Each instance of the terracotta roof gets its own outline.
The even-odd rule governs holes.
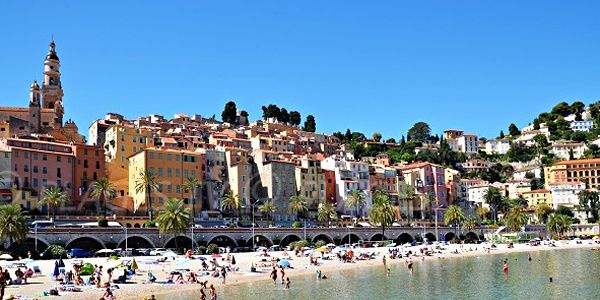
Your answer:
[[[574,164],[591,163],[600,163],[600,158],[594,158],[592,159],[588,159],[572,160],[562,161],[555,164],[556,165],[570,165]]]
[[[523,194],[527,194],[542,193],[549,193],[550,191],[546,189],[537,189],[539,190],[534,190],[526,192],[521,193]]]

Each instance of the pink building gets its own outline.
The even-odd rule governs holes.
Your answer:
[[[445,173],[445,167],[427,162],[418,162],[406,166],[401,169],[405,182],[413,186],[420,195],[433,198],[433,201],[416,211],[420,210],[419,214],[423,214],[431,216],[432,209],[436,207],[448,207],[448,190],[446,186]],[[438,215],[440,219],[443,215],[443,209],[440,209]]]

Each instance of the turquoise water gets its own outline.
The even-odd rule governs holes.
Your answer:
[[[415,263],[415,272],[411,275],[403,264],[391,266],[391,277],[386,277],[383,266],[343,271],[335,274],[326,274],[330,279],[317,281],[314,276],[294,277],[291,290],[284,290],[280,284],[276,286],[266,281],[223,288],[219,287],[219,299],[373,299],[600,299],[600,252],[589,249],[564,250],[532,252],[532,262],[527,261],[527,253],[443,259]],[[502,271],[502,260],[506,257],[509,261],[510,270],[507,276]],[[199,299],[195,295],[172,295],[176,299]],[[553,282],[549,283],[549,277],[553,277]]]

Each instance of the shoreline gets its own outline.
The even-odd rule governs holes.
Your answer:
[[[140,299],[154,295],[159,299],[171,299],[184,296],[195,298],[199,298],[200,284],[146,284],[147,272],[151,271],[159,281],[165,279],[170,271],[179,268],[194,270],[200,269],[201,260],[197,259],[188,262],[180,267],[180,261],[173,261],[157,264],[147,265],[143,263],[144,257],[135,257],[140,267],[137,274],[128,284],[119,284],[119,289],[114,290],[115,299]],[[586,240],[581,244],[577,244],[573,241],[556,241],[557,248],[546,245],[532,246],[525,244],[515,244],[513,249],[508,249],[506,244],[498,244],[496,249],[489,252],[483,250],[484,245],[478,244],[463,244],[461,249],[461,244],[451,244],[439,253],[435,253],[431,256],[425,256],[424,261],[479,256],[570,249],[585,249],[600,248],[600,245]],[[221,279],[206,276],[198,277],[200,281],[208,280],[209,284],[214,284],[219,296],[226,296],[228,289],[251,283],[272,284],[269,272],[249,273],[250,263],[256,263],[260,259],[255,251],[247,253],[234,253],[240,272],[228,273],[226,284],[221,284]],[[357,261],[350,263],[343,263],[335,259],[329,260],[319,260],[319,269],[326,275],[353,269],[379,267],[383,266],[382,255],[386,253],[388,266],[404,263],[405,258],[391,259],[388,254],[389,247],[353,249],[355,253],[367,252],[376,253],[374,259]],[[57,284],[47,274],[51,274],[55,261],[50,261],[36,261],[32,263],[41,267],[43,276],[34,276],[27,285],[13,286],[7,286],[5,295],[22,295],[30,299],[40,299],[43,292],[49,290],[51,286]],[[286,269],[286,275],[293,279],[308,276],[315,276],[316,270],[314,266],[310,266],[308,257],[295,257],[292,252],[290,261],[294,269]],[[84,287],[82,292],[61,293],[60,297],[65,300],[76,299],[100,299],[104,290],[93,287]],[[90,263],[106,266],[111,262],[103,258],[84,259]],[[414,253],[424,246],[406,247]],[[271,257],[282,257],[283,252],[271,252]],[[421,257],[412,257],[416,267],[421,261]],[[65,260],[67,272],[69,270],[73,260]],[[451,253],[458,249],[459,254]],[[102,281],[107,279],[105,273]],[[11,275],[15,269],[10,269]]]
[[[561,244],[557,247],[553,247],[545,245],[535,246],[531,246],[524,244],[517,244],[513,249],[508,249],[505,244],[500,244],[498,249],[487,252],[474,250],[457,254],[447,252],[430,256],[425,256],[425,261],[429,261],[439,259],[449,259],[469,257],[499,255],[517,253],[535,252],[556,250],[585,249],[600,248],[598,244],[570,244]],[[368,268],[382,267],[382,253],[387,253],[388,248],[382,247],[377,248],[367,248],[378,250],[379,253],[375,259],[350,263],[339,263],[332,265],[323,265],[319,266],[322,272],[328,274],[353,269],[357,267]],[[225,286],[216,281],[219,285],[216,290],[221,291],[220,296],[227,287],[237,288],[243,284],[264,283],[271,284],[271,278],[269,278],[268,273],[257,273],[262,276],[254,276],[230,283],[230,279]],[[181,294],[190,295],[195,290],[193,297],[199,297],[199,285],[184,284],[186,285],[177,285],[177,292],[166,290],[162,290],[154,294],[159,300],[166,296],[174,297],[181,296]],[[287,270],[286,275],[293,279],[296,278],[315,275],[315,268],[310,268],[294,269],[293,271]],[[396,265],[404,263],[405,258],[387,259],[387,265]],[[128,299],[126,300],[140,299],[139,296],[127,296],[119,299]],[[469,246],[481,248],[482,246],[478,244],[465,244],[463,249]],[[416,265],[420,264],[421,259],[413,259]],[[455,244],[451,246],[460,246]]]

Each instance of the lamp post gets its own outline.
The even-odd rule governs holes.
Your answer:
[[[34,226],[34,230],[35,242],[35,251],[37,254],[38,249],[38,245],[37,232],[38,226],[37,222]]]
[[[126,226],[119,223],[120,227],[124,230],[125,236],[125,252],[127,256],[128,246],[128,235],[127,228]],[[116,214],[113,214],[113,220],[116,220],[117,218]]]

